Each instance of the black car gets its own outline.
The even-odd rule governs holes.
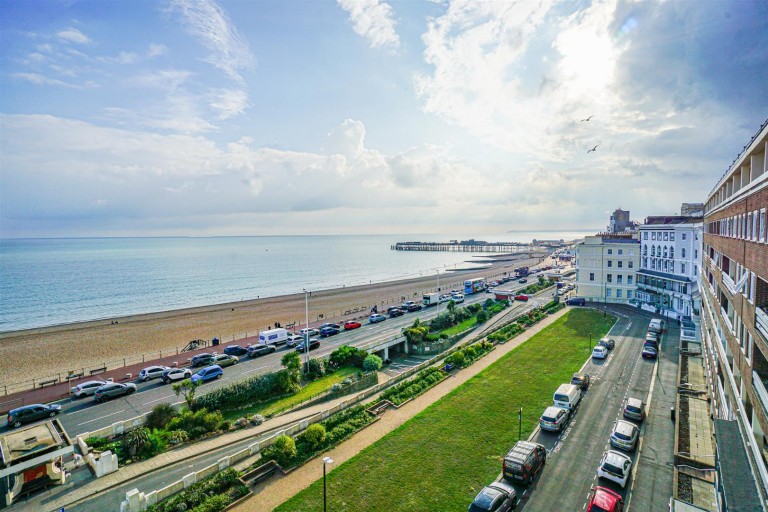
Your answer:
[[[203,354],[199,354],[192,357],[191,364],[193,367],[206,366],[212,364],[215,354],[205,353]]]
[[[503,463],[503,477],[512,481],[518,481],[525,485],[530,484],[536,475],[543,467],[546,461],[546,448],[540,444],[527,441],[518,441],[505,457]]]
[[[309,341],[309,349],[310,351],[316,349],[320,347],[320,341],[316,339],[312,338]],[[304,342],[300,342],[296,347],[296,351],[299,352],[303,352],[305,351]]]
[[[11,410],[7,416],[7,425],[14,428],[19,427],[23,424],[30,423],[46,418],[55,416],[61,412],[61,405],[32,404]]]
[[[505,512],[515,510],[519,502],[515,489],[507,483],[502,481],[498,482],[494,482],[482,489],[468,509],[468,512]]]
[[[417,303],[411,303],[413,304],[409,304],[407,308],[408,312],[412,312],[421,310],[422,309],[422,305]]]
[[[333,327],[324,327],[320,329],[320,336],[323,337],[328,337],[339,334],[340,333],[340,329]]]
[[[590,382],[590,375],[578,372],[573,374],[571,384],[575,385],[581,389],[584,390],[588,389]]]
[[[612,339],[608,337],[603,337],[603,338],[599,340],[598,345],[602,346],[609,350],[613,350],[615,347],[615,341]]]
[[[255,345],[248,348],[247,353],[250,357],[257,357],[275,352],[276,350],[275,345]]]
[[[587,303],[584,297],[574,297],[572,298],[567,300],[566,304],[568,305],[577,306],[583,306]]]
[[[341,330],[341,325],[333,323],[325,323],[321,325],[318,328],[321,333],[323,328],[331,328],[339,330]]]
[[[403,316],[404,315],[404,311],[398,307],[392,307],[388,309],[388,314],[390,318],[394,318],[396,317]]]
[[[236,356],[242,356],[248,354],[248,349],[237,345],[230,345],[223,350],[224,354]]]

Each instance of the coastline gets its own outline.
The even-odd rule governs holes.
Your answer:
[[[278,322],[284,327],[295,321],[297,326],[304,324],[304,294],[291,294],[242,301],[42,327],[0,333],[0,372],[2,383],[16,383],[85,367],[92,367],[130,355],[153,354],[182,347],[192,340],[217,338],[228,341],[254,335]],[[384,306],[400,302],[403,296],[411,298],[436,289],[436,276],[423,277],[314,291],[309,301],[310,325],[355,316],[366,316],[373,305]],[[533,265],[545,256],[544,251],[539,258],[526,251],[513,259],[501,261],[485,270],[450,273],[441,276],[440,289],[459,288],[465,278],[498,276],[520,265]]]

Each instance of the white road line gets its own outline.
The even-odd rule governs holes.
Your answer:
[[[108,417],[123,413],[126,410],[122,410],[101,417],[86,421],[77,425],[77,426],[81,426],[92,422],[101,420]]]
[[[268,366],[263,366],[259,367],[248,370],[241,372],[241,374],[245,374],[253,372],[266,368],[270,367]]]
[[[140,405],[146,405],[163,400],[170,398],[173,398],[173,395],[169,395],[169,396],[159,398],[142,404]]]

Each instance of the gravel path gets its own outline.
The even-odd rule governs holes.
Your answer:
[[[257,494],[232,510],[236,512],[254,512],[271,511],[294,495],[322,477],[322,457],[329,456],[335,461],[329,470],[350,459],[362,450],[386,435],[471,378],[479,373],[519,345],[563,315],[569,310],[566,308],[546,318],[531,328],[505,344],[497,346],[495,350],[466,369],[460,371],[399,409],[389,409],[382,416],[380,420],[355,435],[350,439],[335,448],[285,476],[274,477],[254,490]]]

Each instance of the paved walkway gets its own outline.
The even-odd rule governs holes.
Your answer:
[[[284,476],[274,477],[254,490],[256,495],[234,508],[234,512],[263,512],[271,511],[291,497],[307,487],[316,480],[322,478],[323,473],[322,462],[316,462],[329,455],[334,461],[332,468],[343,463],[416,415],[441,398],[473,377],[563,315],[568,309],[566,308],[546,318],[511,341],[497,347],[490,353],[469,367],[460,371],[397,410],[386,410],[381,419],[330,451],[323,454],[313,461]]]

